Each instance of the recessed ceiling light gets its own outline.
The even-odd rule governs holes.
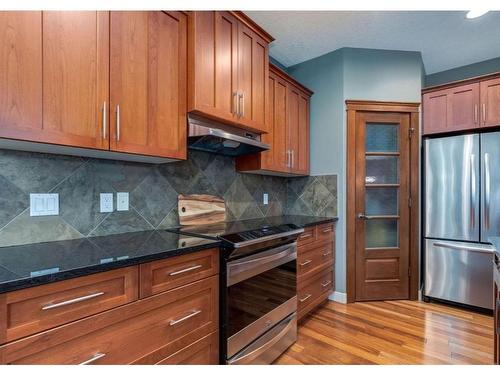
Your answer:
[[[471,10],[466,14],[466,18],[468,19],[472,19],[480,17],[488,12],[488,10]]]

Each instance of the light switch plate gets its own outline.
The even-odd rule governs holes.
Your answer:
[[[30,216],[42,216],[59,215],[59,197],[57,193],[53,193],[51,194],[30,194]]]
[[[268,195],[269,194],[265,193],[263,195],[263,203],[264,205],[268,205]]]
[[[113,212],[113,193],[100,193],[100,212],[102,213],[109,212]]]
[[[117,211],[128,211],[129,209],[129,193],[127,192],[118,192],[117,195]]]

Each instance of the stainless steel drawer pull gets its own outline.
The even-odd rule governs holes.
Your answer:
[[[101,358],[105,357],[107,355],[104,353],[96,353],[93,357],[85,361],[78,364],[79,365],[85,365],[90,364],[96,361]]]
[[[120,141],[120,107],[118,104],[116,107],[116,140],[119,141]]]
[[[307,300],[311,297],[311,294],[309,294],[304,297],[300,299],[299,298],[299,302],[303,302]]]
[[[327,233],[332,231],[332,230],[331,226],[330,228],[323,229],[322,231],[323,233]]]
[[[331,281],[326,281],[321,284],[322,287],[326,287],[331,284]]]
[[[104,292],[99,292],[97,293],[96,293],[80,297],[65,301],[57,303],[47,305],[42,307],[42,310],[49,310],[55,308],[64,306],[76,303],[95,298],[104,294]]]
[[[103,106],[102,115],[103,133],[103,139],[106,139],[107,125],[107,108],[106,101],[104,101]]]
[[[304,266],[312,262],[312,260],[307,260],[301,263],[300,262],[300,266]]]
[[[202,265],[196,265],[194,266],[179,270],[179,271],[172,272],[168,275],[173,276],[178,275],[183,273],[191,271],[202,267]]]
[[[300,239],[303,239],[311,237],[313,235],[310,233],[306,233],[308,234],[304,234],[300,236]]]
[[[171,326],[173,326],[177,324],[187,320],[201,313],[202,312],[201,310],[197,310],[183,317],[176,320],[171,320],[169,324]]]
[[[324,257],[329,256],[331,254],[330,250],[329,252],[326,252],[321,255]]]

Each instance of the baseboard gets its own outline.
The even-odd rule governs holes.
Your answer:
[[[341,292],[335,291],[329,296],[329,300],[345,304],[347,303],[347,294]]]

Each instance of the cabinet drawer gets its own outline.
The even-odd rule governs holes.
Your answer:
[[[219,362],[218,342],[219,332],[217,331],[209,335],[184,348],[168,357],[158,362],[157,365],[217,365]]]
[[[312,227],[308,227],[304,228],[304,232],[299,236],[297,243],[298,247],[301,247],[314,242],[316,241],[316,228],[317,227],[313,226]]]
[[[147,263],[140,266],[141,283],[140,288],[142,298],[168,290],[204,278],[214,275],[218,273],[218,251],[216,248],[185,255],[169,258],[164,260]]]
[[[300,280],[308,277],[316,273],[323,268],[329,267],[330,270],[333,263],[334,256],[333,253],[333,243],[330,242],[321,244],[311,250],[303,252],[299,252],[297,260],[297,276]]]
[[[334,237],[334,224],[332,223],[326,223],[328,224],[323,224],[318,226],[317,229],[317,241],[325,242],[328,241],[333,241]]]
[[[138,267],[129,267],[35,287],[12,292],[0,295],[0,343],[11,341],[23,337],[79,319],[137,300],[138,296]]]
[[[302,316],[301,312],[306,309],[311,305],[316,305],[319,303],[318,299],[325,295],[328,295],[331,291],[333,287],[333,269],[328,269],[323,271],[316,276],[307,281],[303,286],[299,284],[298,289],[298,305],[299,317]]]
[[[24,339],[0,347],[0,362],[10,364],[79,364],[83,363],[102,364],[129,364],[134,363],[153,364],[218,329],[218,276],[207,279],[203,280],[139,301]]]

